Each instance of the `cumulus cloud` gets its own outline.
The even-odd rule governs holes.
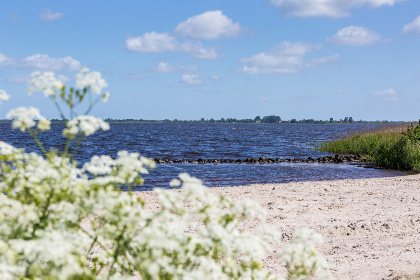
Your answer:
[[[185,52],[189,54],[192,57],[202,59],[214,59],[219,57],[220,55],[216,49],[217,48],[207,48],[203,47],[201,42],[195,41],[191,41],[183,43],[179,47],[179,51]]]
[[[40,13],[40,16],[41,20],[46,21],[51,21],[59,19],[63,17],[64,15],[63,13],[59,12],[55,12],[53,13],[51,9],[43,9],[43,12]]]
[[[29,84],[30,80],[32,79],[30,75],[15,75],[17,76],[10,77],[4,80],[5,82],[13,84]]]
[[[198,70],[198,68],[194,66],[192,67],[187,67],[180,65],[172,65],[169,63],[164,62],[160,62],[158,66],[152,68],[153,71],[164,73],[181,71],[192,72],[194,72]]]
[[[405,0],[333,0],[298,0],[300,1],[292,0],[270,0],[270,3],[280,8],[281,12],[282,12],[289,16],[305,18],[308,17],[322,17],[341,18],[350,16],[350,10],[354,8],[360,8],[365,6],[369,6],[374,8],[378,8],[382,6],[392,6],[399,2],[403,2]]]
[[[381,36],[378,34],[364,27],[354,26],[349,26],[339,30],[333,37],[327,39],[328,42],[332,44],[338,45],[361,46],[375,43],[381,41]]]
[[[241,28],[239,23],[233,23],[233,21],[225,15],[219,9],[214,11],[208,11],[202,14],[188,18],[186,21],[179,23],[175,30],[175,34],[184,37],[190,37],[196,39],[207,39],[205,40],[217,39],[221,37],[235,37],[239,35]]]
[[[195,85],[202,84],[203,82],[203,80],[198,77],[200,76],[193,74],[184,74],[183,76],[182,74],[181,82],[182,84],[191,85]]]
[[[403,32],[406,34],[420,34],[420,15],[419,15],[410,23],[405,25],[403,29]]]
[[[241,59],[242,63],[247,64],[239,71],[242,72],[252,74],[267,74],[271,73],[288,74],[296,73],[305,68],[310,67],[318,67],[323,64],[333,62],[339,59],[338,55],[328,57],[313,59],[306,63],[304,60],[305,55],[310,52],[321,48],[321,45],[309,44],[310,43],[295,42],[295,43],[286,41],[280,44],[271,50],[257,54],[248,58]]]
[[[60,58],[52,58],[45,54],[35,54],[22,59],[17,59],[8,57],[0,52],[0,66],[6,66],[14,68],[28,68],[41,70],[60,71],[76,71],[82,68],[81,62],[76,60],[69,56]]]
[[[388,89],[386,89],[378,91],[373,91],[372,94],[378,96],[396,96],[398,94],[394,89],[390,88]]]
[[[221,56],[217,48],[213,47],[207,48],[199,41],[189,40],[185,38],[212,40],[210,39],[237,37],[242,29],[239,23],[235,23],[219,10],[215,11],[208,11],[202,14],[191,17],[184,21],[178,24],[173,33],[160,33],[154,32],[146,33],[138,37],[129,37],[125,43],[128,50],[132,51],[149,53],[172,52],[183,52],[194,58],[203,59],[214,59]]]
[[[197,41],[188,41],[181,44],[176,38],[172,36],[167,33],[160,33],[153,32],[149,33],[145,33],[143,36],[137,37],[131,37],[126,40],[126,48],[132,51],[148,53],[172,52],[177,51],[184,52],[188,54],[192,57],[202,59],[214,59],[220,56],[215,48],[207,48],[203,47],[201,42]]]
[[[328,63],[332,63],[337,61],[340,59],[340,55],[336,54],[334,55],[320,58],[316,58],[312,59],[307,63],[306,64],[307,67],[319,67],[323,65]]]
[[[142,36],[138,37],[131,37],[126,40],[126,49],[133,51],[150,53],[152,52],[156,52],[175,51],[179,43],[178,42],[175,37],[172,36],[167,33],[163,33],[149,32],[151,33],[146,33]]]
[[[13,84],[29,84],[29,83],[33,78],[30,76],[32,75],[15,75],[17,76],[10,77],[4,80],[5,82]],[[57,78],[64,83],[66,83],[70,81],[71,80],[68,76],[62,75],[58,75]]]

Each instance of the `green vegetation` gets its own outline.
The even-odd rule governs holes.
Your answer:
[[[341,154],[360,154],[365,156],[370,161],[374,162],[377,166],[400,170],[407,170],[420,172],[420,119],[419,124],[414,125],[412,124],[390,125],[384,126],[378,129],[367,131],[362,131],[333,141],[319,144],[318,150]]]

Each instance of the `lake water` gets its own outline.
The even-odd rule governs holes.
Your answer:
[[[115,158],[118,151],[125,150],[132,152],[138,152],[144,156],[153,158],[184,159],[196,160],[200,158],[205,159],[220,159],[224,158],[243,159],[248,157],[285,158],[305,158],[310,157],[317,158],[330,154],[314,151],[315,144],[344,134],[367,129],[374,129],[378,124],[206,124],[150,123],[145,124],[133,123],[111,123],[111,130],[97,133],[83,142],[76,158],[82,164],[94,155],[108,155]],[[285,163],[259,164],[234,163],[222,164],[195,164],[191,163],[161,164],[148,175],[144,176],[145,184],[137,189],[148,189],[154,187],[167,187],[170,180],[182,172],[186,172],[203,180],[207,186],[227,186],[244,185],[258,183],[276,183],[302,181],[321,180],[382,177],[404,175],[405,173],[397,171],[362,168],[348,163],[337,164],[327,163]],[[40,152],[28,133],[22,133],[18,130],[11,130],[10,123],[0,123],[0,140],[5,141],[19,148],[24,148],[28,151]],[[63,149],[65,139],[61,135],[63,124],[53,124],[51,131],[40,134],[41,141],[48,147]]]

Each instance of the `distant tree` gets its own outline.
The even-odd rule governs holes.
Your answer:
[[[329,122],[332,123],[333,123],[333,118],[330,118]]]
[[[289,122],[293,123],[297,123],[297,120],[295,119],[291,119],[291,121]]]
[[[201,118],[200,122],[201,121],[202,122],[206,122],[205,118]]]
[[[215,121],[214,118],[211,118],[209,121],[212,123],[216,122]]]
[[[348,121],[349,123],[353,123],[354,122],[352,117],[349,117]]]
[[[256,116],[254,119],[254,122],[261,121],[261,117],[260,116]]]
[[[281,119],[279,116],[271,115],[272,116],[267,116],[263,117],[262,122],[265,123],[277,123],[282,120]]]
[[[347,123],[348,121],[348,117],[345,117],[344,122]]]
[[[220,122],[225,123],[226,121],[223,117],[222,119],[221,117]]]

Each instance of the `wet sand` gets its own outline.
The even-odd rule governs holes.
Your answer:
[[[256,201],[266,209],[268,223],[282,233],[285,241],[291,238],[293,230],[305,227],[312,228],[324,236],[324,244],[317,246],[328,261],[333,279],[406,279],[407,274],[409,279],[418,279],[413,276],[420,273],[420,174],[405,176],[382,178],[308,182],[300,182],[281,184],[272,184],[209,188],[212,193],[229,197],[234,200],[251,199]],[[267,269],[280,276],[285,272],[280,259],[275,256],[268,256],[265,262]],[[137,192],[151,208],[156,207],[156,198],[152,192]],[[280,244],[276,251],[280,251],[283,244]]]

